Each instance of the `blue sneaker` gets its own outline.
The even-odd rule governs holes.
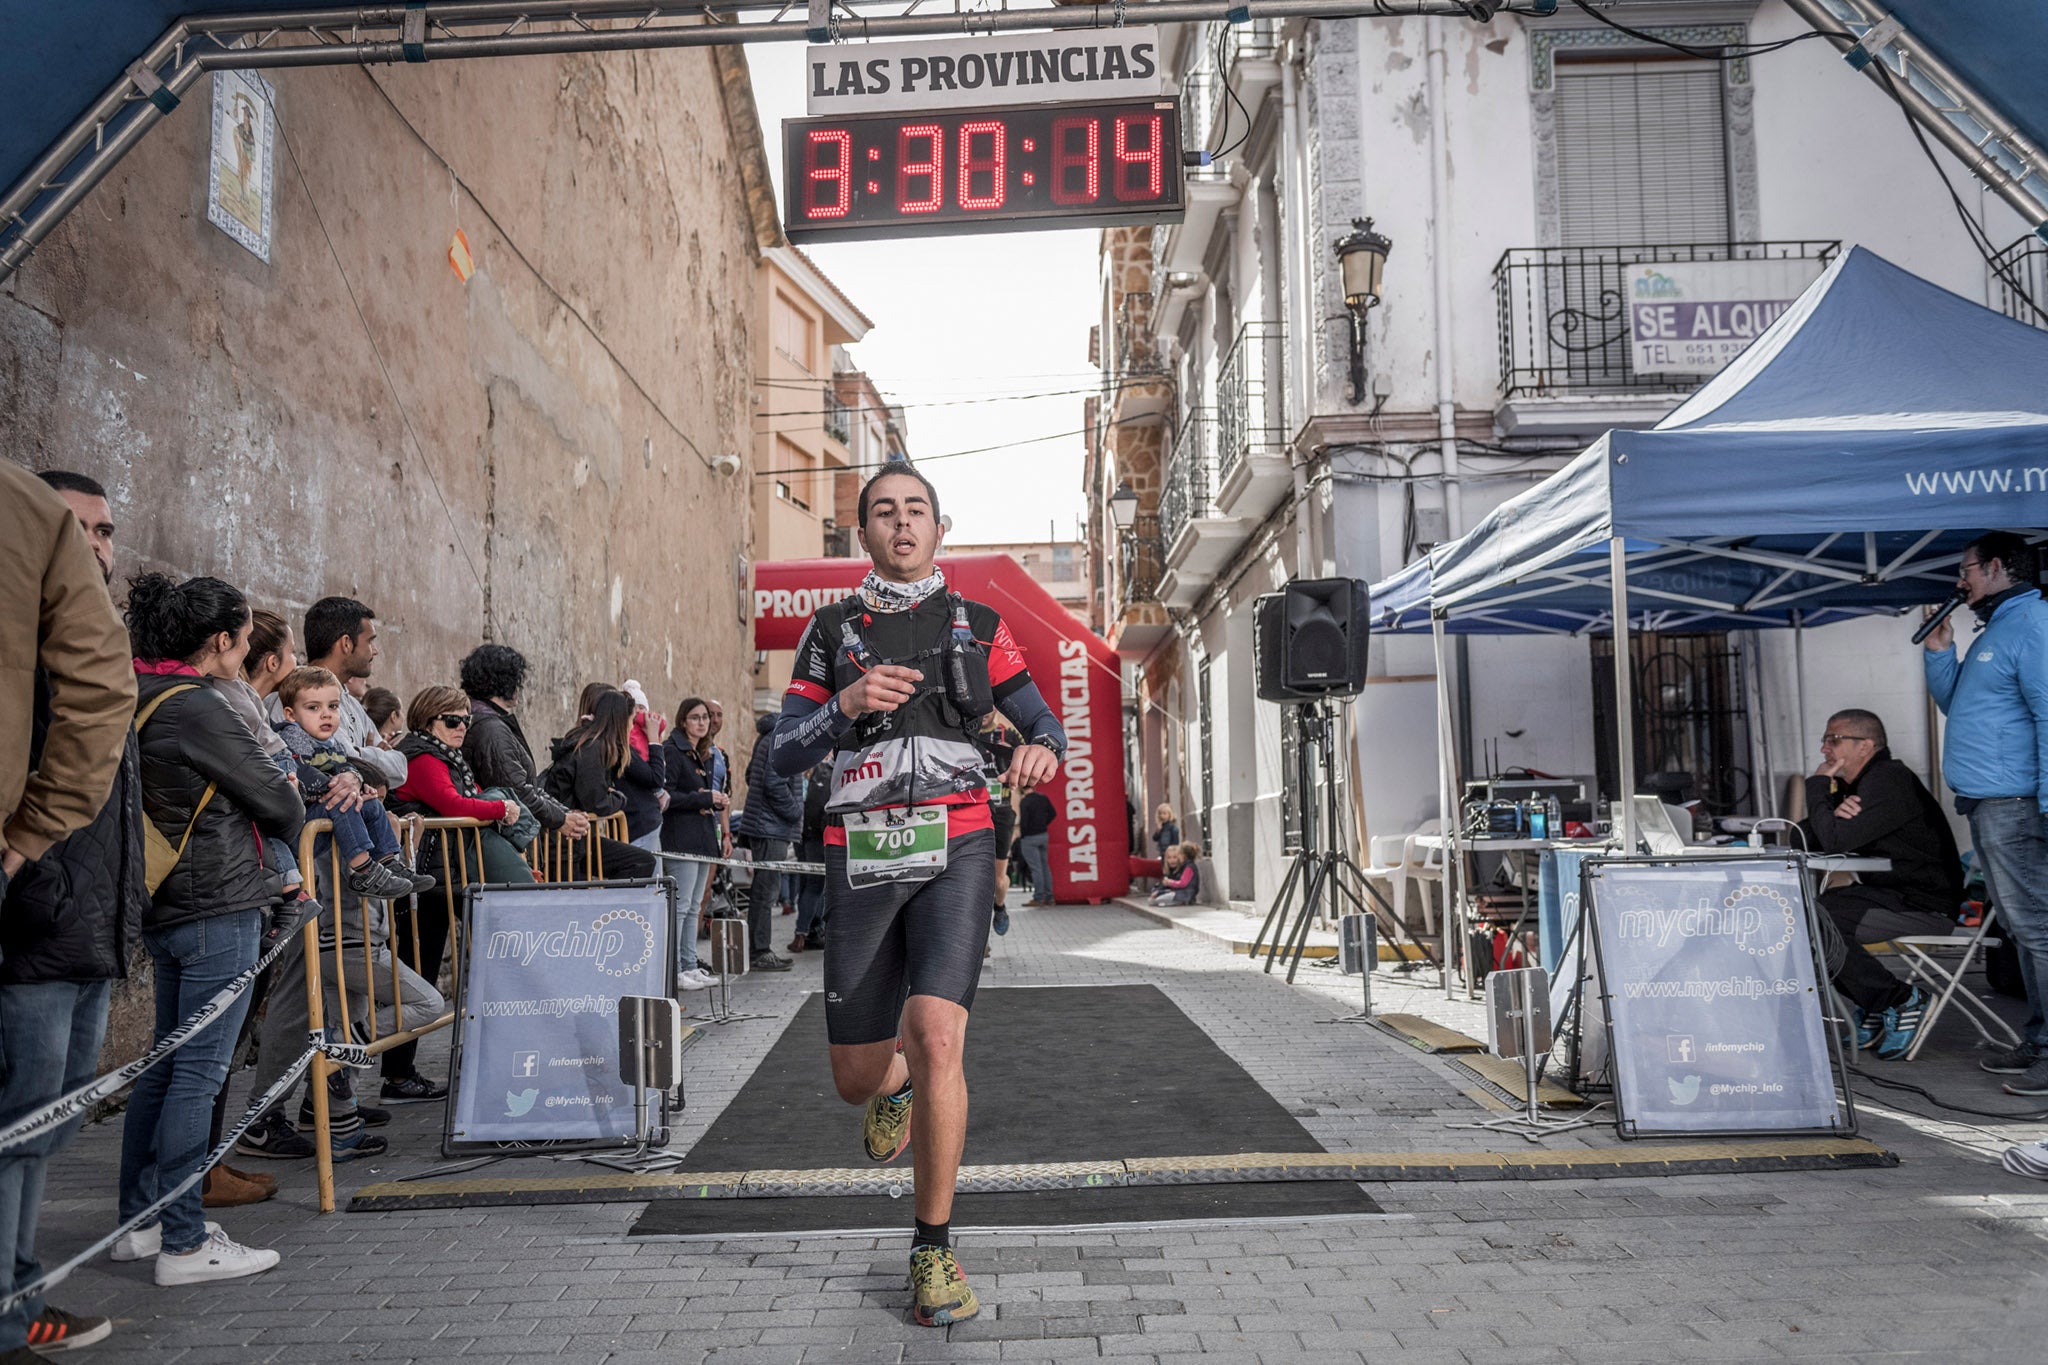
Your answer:
[[[1880,1025],[1881,1015],[1874,1016],[1859,1005],[1851,1003],[1849,1007],[1850,1019],[1858,1050],[1868,1051],[1875,1045],[1880,1035]]]
[[[1878,1058],[1884,1060],[1896,1060],[1904,1056],[1911,1047],[1922,1025],[1928,1001],[1924,992],[1916,985],[1905,1003],[1885,1009],[1882,1013],[1882,1033],[1875,1050]]]
[[[1010,926],[1010,915],[1005,907],[999,906],[994,909],[993,918],[993,930],[996,935],[1001,936],[1006,935]]]

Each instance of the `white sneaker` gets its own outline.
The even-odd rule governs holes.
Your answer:
[[[210,1232],[206,1241],[193,1252],[181,1254],[161,1253],[155,1262],[155,1284],[166,1287],[238,1278],[260,1273],[278,1265],[282,1257],[274,1250],[249,1248],[236,1243],[222,1230],[216,1228]]]
[[[699,969],[689,969],[678,974],[677,983],[679,988],[688,991],[703,990],[716,982],[716,977]]]
[[[109,1256],[116,1262],[133,1262],[157,1256],[161,1250],[161,1223],[124,1233],[113,1245]],[[220,1231],[220,1225],[209,1220],[204,1224],[208,1236]]]

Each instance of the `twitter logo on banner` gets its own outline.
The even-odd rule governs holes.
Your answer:
[[[1667,1077],[1667,1084],[1672,1101],[1679,1106],[1689,1105],[1695,1101],[1700,1090],[1701,1078],[1697,1075],[1688,1075],[1683,1080]]]
[[[523,1116],[531,1111],[539,1094],[538,1088],[530,1088],[521,1092],[507,1092],[507,1114],[511,1117]],[[1697,1087],[1697,1078],[1694,1078],[1695,1090]]]

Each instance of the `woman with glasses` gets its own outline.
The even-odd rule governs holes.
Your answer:
[[[472,717],[466,695],[453,687],[433,686],[416,693],[408,709],[408,732],[398,748],[408,761],[408,779],[393,795],[399,809],[435,817],[471,818],[508,828],[519,820],[523,811],[516,801],[484,798],[461,748]],[[493,883],[530,883],[535,880],[526,862],[498,828],[486,828],[473,835],[464,833],[461,842],[473,854],[481,842],[482,881]],[[454,870],[457,859],[451,846],[449,863]],[[480,880],[472,867],[469,880]],[[432,967],[437,970],[439,952]]]

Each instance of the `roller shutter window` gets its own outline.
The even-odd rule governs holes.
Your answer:
[[[1558,62],[1554,72],[1561,245],[1569,246],[1654,245],[1725,242],[1730,230],[1721,68],[1710,61]]]

